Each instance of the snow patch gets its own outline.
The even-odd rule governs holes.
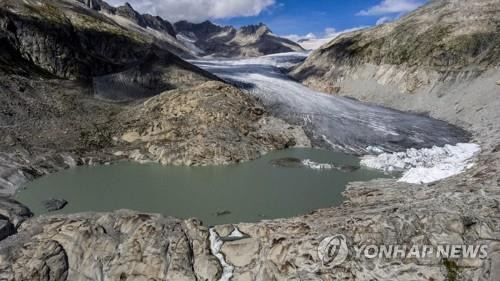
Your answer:
[[[224,256],[220,251],[224,243],[220,238],[213,228],[209,228],[209,232],[210,248],[212,253],[219,261],[219,262],[223,269],[222,277],[218,280],[220,281],[228,281],[232,278],[234,267],[226,262]]]
[[[366,149],[368,152],[373,154],[378,155],[384,153],[384,151],[381,147],[375,146],[368,146]]]
[[[184,45],[196,55],[200,55],[204,54],[204,51],[200,49],[200,48],[196,46],[197,39],[195,39],[184,34],[177,34],[176,37],[176,39],[183,43]]]
[[[244,235],[237,227],[234,227],[234,229],[228,237],[231,238],[241,238],[245,237],[245,233]]]
[[[307,167],[312,169],[319,170],[329,170],[337,168],[332,164],[324,163],[318,163],[313,161],[309,159],[304,159],[306,160],[302,160],[302,164]]]
[[[76,167],[78,163],[77,162],[72,156],[66,154],[62,154],[61,157],[62,157],[65,164],[71,168],[72,168]]]
[[[222,277],[218,281],[227,281],[231,280],[234,270],[234,266],[233,266],[226,262],[224,255],[221,253],[221,249],[224,243],[224,242],[213,228],[209,228],[209,234],[210,248],[212,253],[218,260],[223,269]],[[241,238],[245,236],[236,226],[231,233],[227,238]]]
[[[449,144],[442,147],[436,147],[420,149],[409,149],[405,152],[391,153],[385,153],[375,156],[366,156],[362,158],[361,165],[371,168],[382,170],[387,172],[398,171],[404,171],[403,176],[397,181],[420,184],[432,182],[458,174],[473,166],[472,158],[480,149],[479,145],[470,143],[460,143],[454,146]]]

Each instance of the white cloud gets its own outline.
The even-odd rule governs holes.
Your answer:
[[[243,16],[254,16],[259,14],[267,8],[275,4],[275,0],[109,0],[110,5],[121,5],[128,1],[135,9],[141,12],[160,16],[172,22],[182,20],[186,20],[192,22],[200,22],[206,20],[228,18]]]
[[[298,42],[302,40],[315,39],[317,38],[315,34],[313,33],[309,33],[305,35],[300,35],[294,34],[283,36],[285,38],[289,39],[293,41]]]
[[[416,9],[425,3],[424,0],[383,0],[381,3],[366,10],[362,10],[356,15],[367,16],[380,15],[400,13],[406,13],[412,11]]]
[[[331,27],[327,27],[324,32],[324,37],[329,37],[334,36],[337,32],[337,30],[336,29]]]
[[[376,23],[376,25],[380,25],[391,21],[394,19],[391,17],[384,16],[384,17],[379,18]]]
[[[367,27],[365,26],[358,27],[352,28],[346,30],[338,31],[334,28],[330,27],[326,28],[321,36],[319,37],[312,33],[303,36],[295,35],[289,35],[284,37],[299,43],[305,50],[313,50],[318,48],[323,45],[328,43],[335,38],[340,35],[344,33],[355,31]]]

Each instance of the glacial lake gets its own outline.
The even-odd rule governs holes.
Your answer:
[[[200,219],[207,225],[243,222],[252,222],[268,219],[289,217],[307,213],[315,209],[339,205],[343,200],[342,194],[348,182],[357,181],[365,181],[389,176],[380,172],[363,168],[357,169],[314,169],[307,167],[289,167],[277,166],[273,161],[284,158],[307,159],[319,163],[329,163],[341,167],[345,165],[359,167],[359,158],[351,155],[313,149],[292,149],[270,153],[257,160],[235,165],[202,167],[182,167],[127,163],[97,166],[83,166],[63,171],[40,178],[30,183],[17,194],[17,199],[31,208],[36,215],[48,213],[41,201],[53,198],[64,199],[69,202],[64,209],[52,213],[71,213],[93,211],[97,212],[130,209],[142,212],[156,213],[183,218],[195,217]]]

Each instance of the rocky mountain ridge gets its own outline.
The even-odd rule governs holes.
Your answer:
[[[124,18],[143,28],[158,31],[171,37],[183,46],[191,55],[233,57],[251,57],[282,52],[297,51],[304,51],[299,45],[292,41],[275,35],[263,24],[244,26],[239,29],[229,26],[218,26],[209,21],[198,23],[191,23],[186,21],[182,21],[172,24],[160,17],[147,14],[142,14],[138,12],[128,3],[118,7],[114,7],[101,0],[74,0],[80,2],[90,8],[100,12],[106,15],[116,16]]]
[[[180,49],[166,41],[159,42],[151,35],[124,27],[111,19],[85,7],[80,5],[75,1],[68,2],[47,0],[41,1],[26,1],[22,2],[6,0],[0,2],[2,6],[0,13],[0,25],[2,35],[9,43],[26,60],[60,78],[84,80],[125,69],[147,55],[153,46],[158,46],[164,53],[181,53]]]
[[[347,84],[352,80],[370,80],[378,84],[396,86],[404,93],[425,92],[431,90],[435,82],[462,79],[468,76],[472,79],[488,70],[500,66],[500,37],[498,33],[500,25],[500,9],[497,0],[464,1],[454,0],[432,1],[428,4],[396,21],[370,28],[343,34],[312,53],[306,61],[291,72],[292,76],[310,86],[330,92],[355,92],[359,96],[369,91],[363,87],[355,88]]]
[[[174,28],[178,34],[177,37],[187,43],[192,44],[193,48],[197,50],[200,55],[208,55],[216,57],[252,57],[277,53],[297,51],[304,51],[299,45],[292,41],[273,34],[269,28],[262,23],[255,25],[244,26],[238,29],[231,26],[219,26],[207,21],[197,24],[190,23],[185,21],[181,21],[174,24]]]
[[[115,7],[110,5],[104,1],[100,0],[75,0],[96,11],[101,11],[106,14],[115,15],[123,17],[130,20],[140,26],[144,28],[151,28],[158,31],[164,32],[172,36],[176,35],[172,25],[167,21],[158,16],[153,16],[149,14],[142,14],[136,11],[129,3],[125,3],[123,6]]]

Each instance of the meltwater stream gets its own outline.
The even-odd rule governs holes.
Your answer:
[[[303,126],[315,144],[324,148],[351,153],[361,154],[370,153],[368,147],[377,147],[386,152],[404,151],[409,148],[420,148],[467,142],[467,135],[464,131],[445,122],[426,117],[372,105],[346,98],[321,93],[310,89],[288,78],[282,71],[281,67],[289,67],[305,58],[306,53],[286,53],[250,59],[226,60],[191,60],[194,64],[234,84],[245,88],[262,102],[273,114],[286,120],[290,123]]]
[[[45,176],[31,183],[17,194],[17,199],[28,206],[36,215],[47,213],[41,201],[53,198],[68,200],[68,205],[58,213],[69,213],[93,211],[113,211],[119,209],[129,209],[151,213],[156,213],[183,218],[195,217],[200,219],[207,225],[244,222],[251,222],[267,219],[289,217],[306,213],[315,209],[335,206],[343,202],[342,194],[348,182],[369,180],[389,176],[379,172],[362,168],[352,170],[352,166],[359,167],[359,158],[350,155],[313,149],[293,149],[271,153],[259,159],[238,165],[203,167],[181,167],[124,163],[106,166],[80,167]],[[297,167],[299,163],[284,158],[293,158],[303,160],[312,167]],[[317,163],[330,164],[322,168],[309,163]],[[275,160],[285,165],[276,166]],[[340,169],[331,169],[331,163]]]

